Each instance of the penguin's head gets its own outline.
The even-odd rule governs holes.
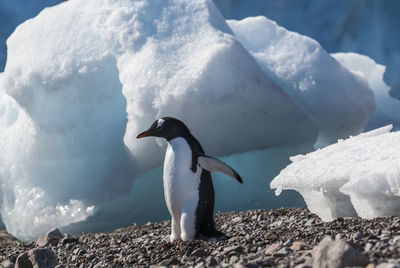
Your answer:
[[[183,137],[191,134],[186,125],[181,121],[175,118],[171,117],[163,117],[153,122],[149,128],[145,131],[139,134],[136,138],[141,138],[151,136],[164,138],[168,141],[173,139],[177,137]]]

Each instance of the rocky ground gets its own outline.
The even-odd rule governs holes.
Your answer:
[[[35,267],[65,267],[129,267],[157,265],[162,266],[189,266],[202,267],[206,266],[265,267],[333,267],[354,266],[371,268],[376,267],[397,267],[400,263],[400,217],[379,218],[372,220],[364,220],[351,218],[339,219],[326,224],[306,209],[284,208],[276,210],[260,210],[217,214],[215,218],[218,228],[230,237],[228,240],[214,242],[202,241],[177,242],[169,243],[166,239],[170,231],[169,222],[149,223],[143,226],[135,225],[108,233],[84,233],[69,237],[64,236],[56,230],[42,237],[38,242],[21,243],[0,232],[0,267],[25,267],[29,267],[29,262]]]

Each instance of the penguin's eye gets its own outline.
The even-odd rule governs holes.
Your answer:
[[[163,125],[165,121],[166,120],[160,119],[159,118],[157,125],[156,126],[156,130],[161,130]]]

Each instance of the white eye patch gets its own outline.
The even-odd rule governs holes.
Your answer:
[[[165,121],[164,119],[159,119],[156,127],[158,129],[162,126]]]

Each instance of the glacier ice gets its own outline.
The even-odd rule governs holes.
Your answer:
[[[318,132],[314,123],[259,66],[235,38],[225,21],[211,1],[132,1],[124,0],[99,2],[94,0],[71,0],[54,7],[43,10],[38,16],[18,26],[7,42],[8,52],[5,70],[0,76],[1,115],[0,120],[2,143],[0,158],[1,216],[9,232],[23,239],[32,239],[48,230],[49,225],[65,226],[101,214],[101,206],[130,193],[133,179],[162,164],[164,144],[151,140],[137,142],[134,136],[156,118],[165,115],[176,116],[186,122],[210,154],[218,156],[234,154],[283,144],[314,143]],[[150,202],[151,195],[144,193],[142,202]],[[24,213],[25,204],[29,204],[30,213]],[[81,230],[79,225],[75,224],[76,230]]]
[[[398,74],[400,69],[400,39],[398,34],[400,2],[395,0],[383,1],[349,1],[343,0],[339,1],[333,0],[324,1],[316,0],[299,1],[285,0],[276,1],[272,0],[257,1],[237,0],[213,0],[226,18],[231,19],[241,19],[251,16],[263,15],[275,21],[280,25],[288,29],[308,36],[316,40],[329,52],[354,52],[367,55],[379,63],[388,67],[385,76],[385,80],[391,88],[391,95],[400,98],[400,78]]]
[[[393,126],[389,125],[344,140],[340,140],[336,143],[305,155],[299,155],[291,158],[292,163],[280,172],[270,184],[271,188],[276,189],[276,194],[280,194],[283,189],[297,190],[304,198],[310,210],[318,215],[325,221],[329,221],[339,217],[352,216],[357,216],[368,219],[383,216],[400,216],[400,152],[398,148],[400,141],[400,132],[390,132]]]
[[[272,77],[292,98],[302,108],[316,121],[320,132],[317,147],[332,143],[339,138],[344,138],[356,133],[360,133],[375,108],[375,102],[373,94],[365,81],[352,74],[325,51],[315,40],[287,30],[263,16],[249,17],[242,20],[227,20],[229,25],[237,38],[258,62],[265,73]]]

